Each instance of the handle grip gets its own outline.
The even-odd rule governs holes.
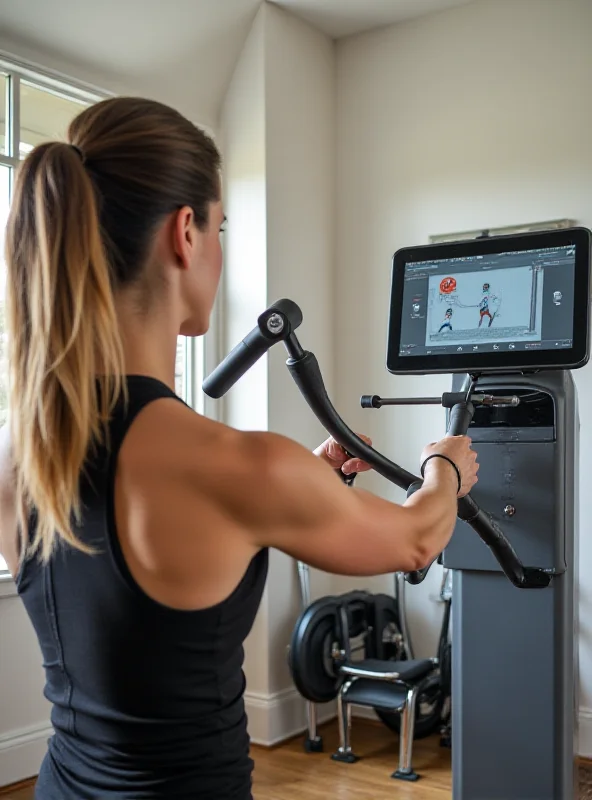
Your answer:
[[[302,322],[302,310],[292,300],[282,299],[275,303],[259,316],[257,326],[240,342],[203,382],[202,389],[210,398],[218,399],[225,395],[239,380],[276,342],[288,339]]]
[[[474,405],[470,402],[462,402],[454,405],[450,412],[447,436],[462,436],[466,435],[475,411]]]
[[[255,328],[243,339],[213,371],[204,381],[202,387],[205,394],[214,399],[218,399],[224,396],[238,381],[270,348],[274,342],[269,340],[263,335],[259,328]]]

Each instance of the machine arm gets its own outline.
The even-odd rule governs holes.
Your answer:
[[[288,300],[280,300],[259,316],[257,326],[221,363],[203,383],[203,390],[208,396],[216,398],[223,396],[258,359],[277,342],[283,341],[289,354],[287,365],[297,386],[313,412],[331,436],[354,457],[365,461],[377,472],[391,482],[410,493],[421,487],[421,480],[367,444],[350,429],[335,409],[327,393],[317,360],[313,353],[303,350],[294,332],[302,321],[302,313],[296,304]],[[520,561],[514,549],[499,527],[475,502],[468,496],[459,501],[459,517],[467,522],[490,548],[508,579],[519,588],[543,588],[549,585],[552,577],[542,570],[525,567]],[[469,401],[464,409],[462,402],[452,407],[449,434],[454,435],[453,430],[465,434],[472,417]],[[415,573],[415,582],[422,580],[428,570]]]

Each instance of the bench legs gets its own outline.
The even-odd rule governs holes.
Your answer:
[[[347,701],[346,694],[351,682],[346,682],[342,687],[338,696],[338,716],[340,739],[340,745],[336,753],[332,754],[332,759],[338,761],[348,763],[354,763],[360,759],[352,752],[350,740],[351,730],[351,706]]]
[[[399,767],[392,775],[393,778],[408,781],[417,781],[419,776],[412,767],[412,758],[414,734],[415,713],[418,691],[418,686],[408,688],[405,704],[401,711],[400,741],[399,754]],[[333,760],[346,763],[354,763],[360,759],[354,754],[351,748],[351,706],[347,700],[347,691],[352,682],[346,682],[340,690],[338,698],[338,716],[340,739],[340,744],[337,751],[331,756]]]
[[[310,753],[317,753],[323,751],[323,742],[322,738],[317,731],[317,709],[315,704],[309,701],[307,704],[307,723],[308,733],[304,743],[305,752]]]
[[[412,768],[412,755],[414,734],[415,712],[418,690],[418,686],[409,688],[405,705],[401,713],[400,739],[399,760],[399,767],[392,775],[393,778],[409,781],[417,781],[419,777]]]

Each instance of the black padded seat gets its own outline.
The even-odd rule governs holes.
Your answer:
[[[349,666],[358,670],[384,674],[391,673],[395,673],[399,675],[398,680],[404,683],[414,683],[420,681],[434,670],[434,664],[432,660],[428,659],[401,661],[393,661],[370,659],[366,659],[359,662],[350,662]],[[361,675],[359,679],[364,679]]]
[[[352,682],[350,686],[343,689],[343,699],[350,704],[378,708],[388,711],[401,711],[407,699],[407,690],[399,684],[362,678],[358,678]]]

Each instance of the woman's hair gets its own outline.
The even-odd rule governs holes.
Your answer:
[[[146,284],[145,269],[155,229],[168,214],[186,206],[191,207],[201,230],[208,226],[210,204],[220,196],[220,154],[210,138],[176,111],[157,102],[133,98],[114,98],[91,106],[74,119],[68,131],[69,143],[49,142],[35,148],[19,169],[6,235],[8,352],[9,356],[9,415],[21,538],[21,555],[38,551],[46,561],[59,539],[90,553],[73,531],[73,524],[81,519],[79,481],[90,450],[106,438],[106,425],[116,402],[125,394],[125,365],[113,293],[121,287]],[[34,538],[29,542],[28,521],[33,511],[36,521]]]

